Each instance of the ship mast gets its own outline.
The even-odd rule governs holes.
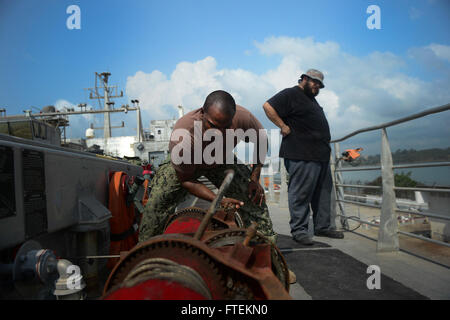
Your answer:
[[[95,72],[95,87],[85,89],[90,91],[89,99],[97,99],[100,105],[101,98],[105,100],[104,101],[103,110],[107,112],[104,113],[104,124],[103,128],[104,132],[105,146],[108,139],[111,138],[111,128],[117,128],[115,127],[111,127],[110,116],[110,110],[114,109],[114,102],[109,99],[123,97],[123,91],[121,91],[119,96],[117,86],[108,86],[108,79],[111,73],[107,72],[99,73]],[[103,89],[103,97],[99,93],[99,89]],[[97,79],[101,80],[100,81],[100,85],[97,85]]]

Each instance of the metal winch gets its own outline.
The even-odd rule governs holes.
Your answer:
[[[162,299],[166,300],[181,299],[290,299],[287,264],[278,248],[260,233],[256,231],[257,226],[255,222],[248,228],[244,228],[238,213],[232,210],[216,210],[226,189],[232,181],[234,172],[230,171],[227,175],[217,195],[208,211],[193,207],[184,209],[171,216],[166,223],[164,234],[152,238],[145,242],[139,244],[130,251],[122,254],[122,257],[112,271],[104,287],[103,299]]]

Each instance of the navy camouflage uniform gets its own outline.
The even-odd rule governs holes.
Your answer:
[[[185,200],[189,193],[181,185],[178,179],[176,172],[168,158],[160,166],[150,183],[151,193],[144,211],[140,226],[139,237],[139,242],[145,241],[152,237],[162,233],[168,217],[175,212],[177,205]],[[261,207],[251,201],[248,197],[248,185],[251,174],[250,168],[243,164],[224,164],[208,169],[200,169],[195,172],[195,179],[204,176],[219,189],[225,177],[225,171],[232,168],[235,172],[234,178],[225,193],[225,197],[232,198],[242,201],[245,204],[239,208],[238,211],[242,218],[245,227],[249,227],[252,221],[258,222],[258,231],[275,243],[276,237],[265,199],[263,201]]]

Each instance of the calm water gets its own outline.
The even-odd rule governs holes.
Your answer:
[[[416,181],[422,184],[429,186],[445,186],[450,187],[450,167],[448,166],[446,167],[440,167],[418,168],[396,169],[395,168],[394,173],[398,174],[411,172],[411,178]],[[374,180],[381,175],[381,170],[370,170],[368,171],[342,172],[343,176],[344,183],[360,183],[364,184],[370,182]],[[280,172],[274,174],[274,183],[281,184]],[[263,177],[267,174],[262,173]]]
[[[411,178],[414,180],[426,185],[432,186],[435,185],[442,186],[446,186],[450,187],[450,167],[448,166],[446,167],[440,167],[418,168],[395,169],[394,172],[396,174],[405,173],[411,172]],[[369,182],[374,180],[381,175],[381,170],[370,170],[368,171],[342,172],[343,176],[343,180],[347,183],[361,181],[361,183]]]

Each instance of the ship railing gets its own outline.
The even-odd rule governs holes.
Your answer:
[[[387,128],[403,123],[424,117],[428,115],[444,112],[450,110],[450,103],[442,106],[428,109],[419,113],[378,125],[357,130],[339,139],[332,140],[331,142],[334,146],[334,158],[332,155],[330,164],[333,178],[334,188],[334,194],[336,202],[336,216],[338,216],[343,227],[348,229],[348,220],[353,220],[361,224],[378,227],[377,251],[391,252],[399,250],[399,234],[444,246],[450,247],[448,242],[432,239],[416,234],[399,230],[398,219],[398,215],[405,214],[410,214],[439,219],[446,221],[450,220],[450,214],[438,212],[425,212],[414,210],[398,209],[395,191],[400,190],[428,192],[450,193],[450,189],[429,187],[398,187],[394,185],[394,169],[434,167],[450,166],[450,162],[430,162],[418,164],[398,164],[394,166],[387,133]],[[342,161],[337,161],[341,156],[340,145],[339,143],[359,134],[370,131],[381,131],[381,153],[380,166],[346,168],[342,166]],[[343,183],[342,172],[362,171],[364,170],[381,170],[381,186],[376,186],[348,184]],[[372,204],[356,201],[348,200],[349,196],[356,197],[353,195],[344,194],[344,187],[372,189],[381,189],[381,205]],[[351,216],[346,213],[345,203],[360,206],[372,207],[380,209],[380,215],[379,224],[372,221],[366,221],[355,216]]]

